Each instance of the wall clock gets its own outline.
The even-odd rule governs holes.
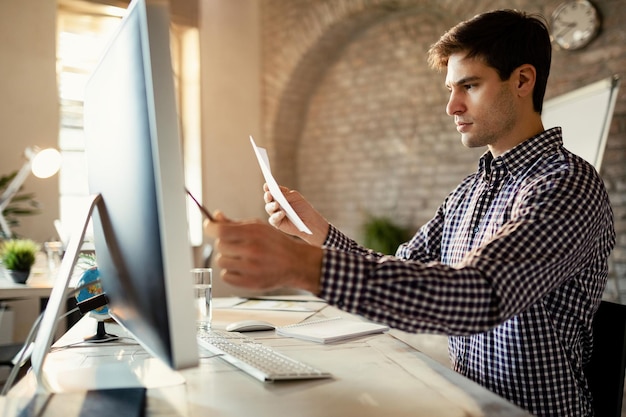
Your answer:
[[[551,17],[551,28],[553,41],[561,48],[567,50],[577,50],[582,48],[589,44],[599,32],[601,24],[599,12],[595,6],[588,0],[568,0],[559,5],[553,13]]]

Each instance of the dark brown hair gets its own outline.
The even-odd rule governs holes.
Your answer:
[[[523,12],[514,10],[495,10],[478,15],[471,19],[460,23],[449,30],[428,50],[428,62],[432,68],[442,70],[447,67],[449,57],[453,54],[463,52],[469,58],[478,58],[497,71],[501,80],[508,80],[515,69],[524,64],[529,64],[535,67],[537,77],[533,93],[533,105],[536,112],[541,113],[550,68],[552,49],[549,32],[544,18],[538,15],[529,15]]]

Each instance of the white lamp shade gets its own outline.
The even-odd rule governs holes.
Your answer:
[[[50,148],[39,151],[32,161],[32,171],[35,176],[39,178],[47,178],[57,173],[61,165],[61,154],[55,149]]]

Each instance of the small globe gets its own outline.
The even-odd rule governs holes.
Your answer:
[[[99,281],[100,274],[97,267],[92,267],[84,272],[78,282],[77,287],[83,287],[76,296],[76,301],[81,302],[100,294],[103,293],[103,289]],[[89,312],[91,315],[98,320],[105,320],[109,318],[108,306],[105,305]]]

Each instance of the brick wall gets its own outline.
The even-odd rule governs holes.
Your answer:
[[[392,216],[399,224],[415,229],[428,220],[447,193],[466,175],[475,169],[478,156],[484,151],[464,148],[449,116],[445,114],[447,91],[443,87],[444,75],[430,71],[425,61],[426,50],[449,27],[478,13],[499,7],[516,8],[549,16],[561,0],[485,0],[467,1],[449,0],[262,0],[263,116],[264,145],[268,148],[276,176],[280,183],[300,190],[330,221],[352,237],[361,240],[360,229],[366,213]],[[550,98],[614,74],[623,77],[626,66],[626,3],[622,0],[596,0],[603,17],[604,31],[586,49],[576,52],[554,51],[552,69],[546,97]],[[613,255],[614,269],[623,278],[626,272],[626,85],[621,87],[601,172],[609,191],[615,214],[618,243]]]

